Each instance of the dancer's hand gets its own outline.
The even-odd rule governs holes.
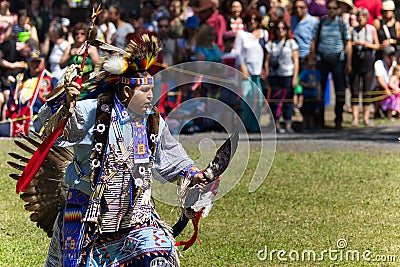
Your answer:
[[[191,184],[192,186],[197,185],[200,187],[202,187],[207,184],[207,180],[202,173],[198,173],[196,174],[195,174],[192,180]]]
[[[74,80],[69,83],[65,85],[66,97],[66,106],[69,107],[70,107],[72,101],[77,99],[79,97],[80,93],[81,85],[76,82],[77,76]]]

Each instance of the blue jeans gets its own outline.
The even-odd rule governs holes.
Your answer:
[[[271,101],[270,106],[275,122],[277,122],[282,115],[286,125],[287,124],[290,124],[292,119],[293,113],[293,98],[294,90],[292,87],[292,82],[293,76],[283,76],[285,77],[277,76],[269,76],[269,83],[272,91],[271,94]]]

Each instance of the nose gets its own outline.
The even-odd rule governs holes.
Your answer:
[[[153,97],[153,88],[151,88],[148,92],[147,99],[151,101],[152,101]]]

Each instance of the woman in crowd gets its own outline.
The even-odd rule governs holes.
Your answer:
[[[230,11],[231,15],[228,19],[228,25],[229,27],[235,34],[237,37],[238,32],[242,30],[244,30],[245,26],[243,20],[242,21],[243,9],[243,3],[239,0],[235,0],[231,2],[230,7]]]
[[[262,100],[263,98],[262,92],[261,77],[265,78],[265,70],[264,49],[265,45],[268,41],[268,31],[261,29],[261,24],[262,18],[260,13],[256,10],[248,10],[244,18],[244,21],[246,25],[246,31],[239,31],[235,41],[235,48],[240,57],[241,64],[239,69],[250,80],[244,81],[241,98],[247,103],[242,103],[242,119],[248,131],[253,132],[257,132],[260,130],[258,120],[260,118],[261,108],[264,104]]]
[[[28,14],[26,9],[22,9],[18,11],[18,18],[17,23],[14,24],[11,36],[17,40],[23,42],[30,38],[36,41],[37,42],[39,42],[36,26],[31,23],[31,19]]]
[[[221,62],[221,55],[217,45],[212,41],[215,39],[215,32],[214,28],[209,25],[205,24],[201,25],[198,32],[196,36],[196,60],[200,61],[204,61]]]
[[[36,27],[39,41],[39,43],[43,43],[47,35],[51,20],[50,19],[50,15],[48,11],[44,10],[43,5],[43,0],[28,0],[28,4],[27,9],[28,13],[33,25]]]
[[[368,101],[371,97],[370,93],[372,89],[372,85],[374,80],[374,71],[375,53],[380,47],[377,31],[372,25],[367,24],[369,17],[369,11],[365,8],[359,8],[357,12],[357,21],[359,25],[352,30],[352,45],[353,49],[352,58],[352,72],[350,76],[352,93],[352,110],[353,118],[351,126],[358,126],[359,120],[359,93],[362,92],[363,98],[363,121],[365,125],[370,126],[374,124],[369,120],[370,112],[370,102]]]
[[[66,48],[65,52],[62,57],[60,63],[60,67],[63,68],[71,64],[76,63],[80,65],[83,59],[83,55],[85,50],[84,45],[86,39],[86,32],[87,28],[86,24],[80,22],[75,25],[72,31],[74,39],[74,44],[70,45]],[[88,73],[93,71],[94,67],[99,60],[99,56],[97,48],[93,46],[89,46],[88,53],[83,71],[83,73]]]
[[[10,10],[10,0],[5,0],[0,2],[0,43],[1,43],[12,34],[12,27],[17,21],[17,15],[11,13]]]
[[[395,3],[391,0],[387,0],[382,3],[382,9],[381,11],[382,15],[382,19],[374,19],[374,25],[378,33],[378,37],[380,45],[380,50],[378,54],[378,59],[382,58],[381,52],[384,47],[391,45],[396,48],[400,34],[400,22],[395,20]]]
[[[196,35],[198,31],[199,24],[199,20],[196,16],[192,16],[187,19],[185,24],[185,28],[183,33],[183,37],[177,39],[177,50],[176,57],[177,55],[176,62],[178,63],[182,63],[196,60]]]
[[[180,0],[175,0],[173,1],[172,1],[169,7],[170,19],[170,29],[169,33],[170,37],[174,39],[179,38],[183,36],[183,32],[185,27],[185,23],[183,19],[182,6],[182,4]]]
[[[288,25],[283,21],[279,21],[274,28],[274,39],[266,45],[267,54],[266,55],[266,60],[268,68],[269,79],[269,83],[271,87],[271,101],[270,105],[275,122],[276,129],[280,133],[293,133],[293,130],[291,126],[293,113],[293,100],[294,88],[297,84],[298,73],[299,71],[298,46],[295,40],[290,37]],[[280,119],[281,115],[283,115],[285,128],[281,128]]]
[[[49,33],[49,37],[51,41],[54,45],[49,57],[50,70],[54,76],[59,80],[65,72],[66,67],[61,67],[60,64],[62,58],[66,50],[70,45],[66,38],[66,30],[61,22],[55,21],[50,24]]]
[[[103,10],[102,11],[97,18],[97,38],[109,44],[113,43],[112,42],[112,37],[115,32],[116,32],[116,28],[114,24],[110,21],[108,8],[107,6],[103,6]]]

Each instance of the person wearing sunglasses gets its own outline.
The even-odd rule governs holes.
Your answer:
[[[270,105],[274,120],[277,132],[280,133],[293,133],[292,125],[293,107],[293,101],[294,89],[297,84],[299,69],[299,63],[298,58],[299,48],[296,41],[290,37],[288,25],[283,21],[279,21],[274,28],[274,36],[272,40],[266,44],[266,51],[267,73],[269,84],[271,88],[271,100]],[[280,119],[283,116],[284,123],[284,127],[281,126]]]
[[[75,25],[72,30],[74,42],[73,44],[68,46],[63,55],[60,62],[61,69],[71,64],[78,64],[80,65],[83,59],[83,55],[85,50],[85,45],[84,45],[86,38],[87,25],[81,22]],[[94,68],[99,59],[98,49],[94,46],[89,46],[88,53],[83,71],[84,74],[91,72]]]
[[[342,129],[343,112],[343,108],[345,100],[345,96],[344,92],[345,86],[345,73],[351,73],[351,59],[352,49],[350,39],[351,39],[349,27],[338,15],[339,13],[339,5],[338,0],[328,0],[327,5],[327,9],[328,15],[326,19],[322,19],[314,28],[313,33],[313,40],[310,52],[316,55],[317,59],[317,69],[320,73],[322,77],[322,88],[325,89],[328,81],[328,75],[331,71],[334,84],[336,98],[335,109],[335,128],[339,130]],[[325,122],[324,117],[324,109],[321,108],[318,121],[319,127],[324,127]],[[324,90],[322,90],[321,98],[324,99]]]
[[[310,53],[310,48],[312,40],[312,33],[313,29],[317,23],[319,21],[309,14],[306,2],[303,0],[296,0],[294,3],[294,10],[295,14],[291,17],[291,28],[299,47],[299,59],[300,69],[302,68],[304,61],[305,56]]]

